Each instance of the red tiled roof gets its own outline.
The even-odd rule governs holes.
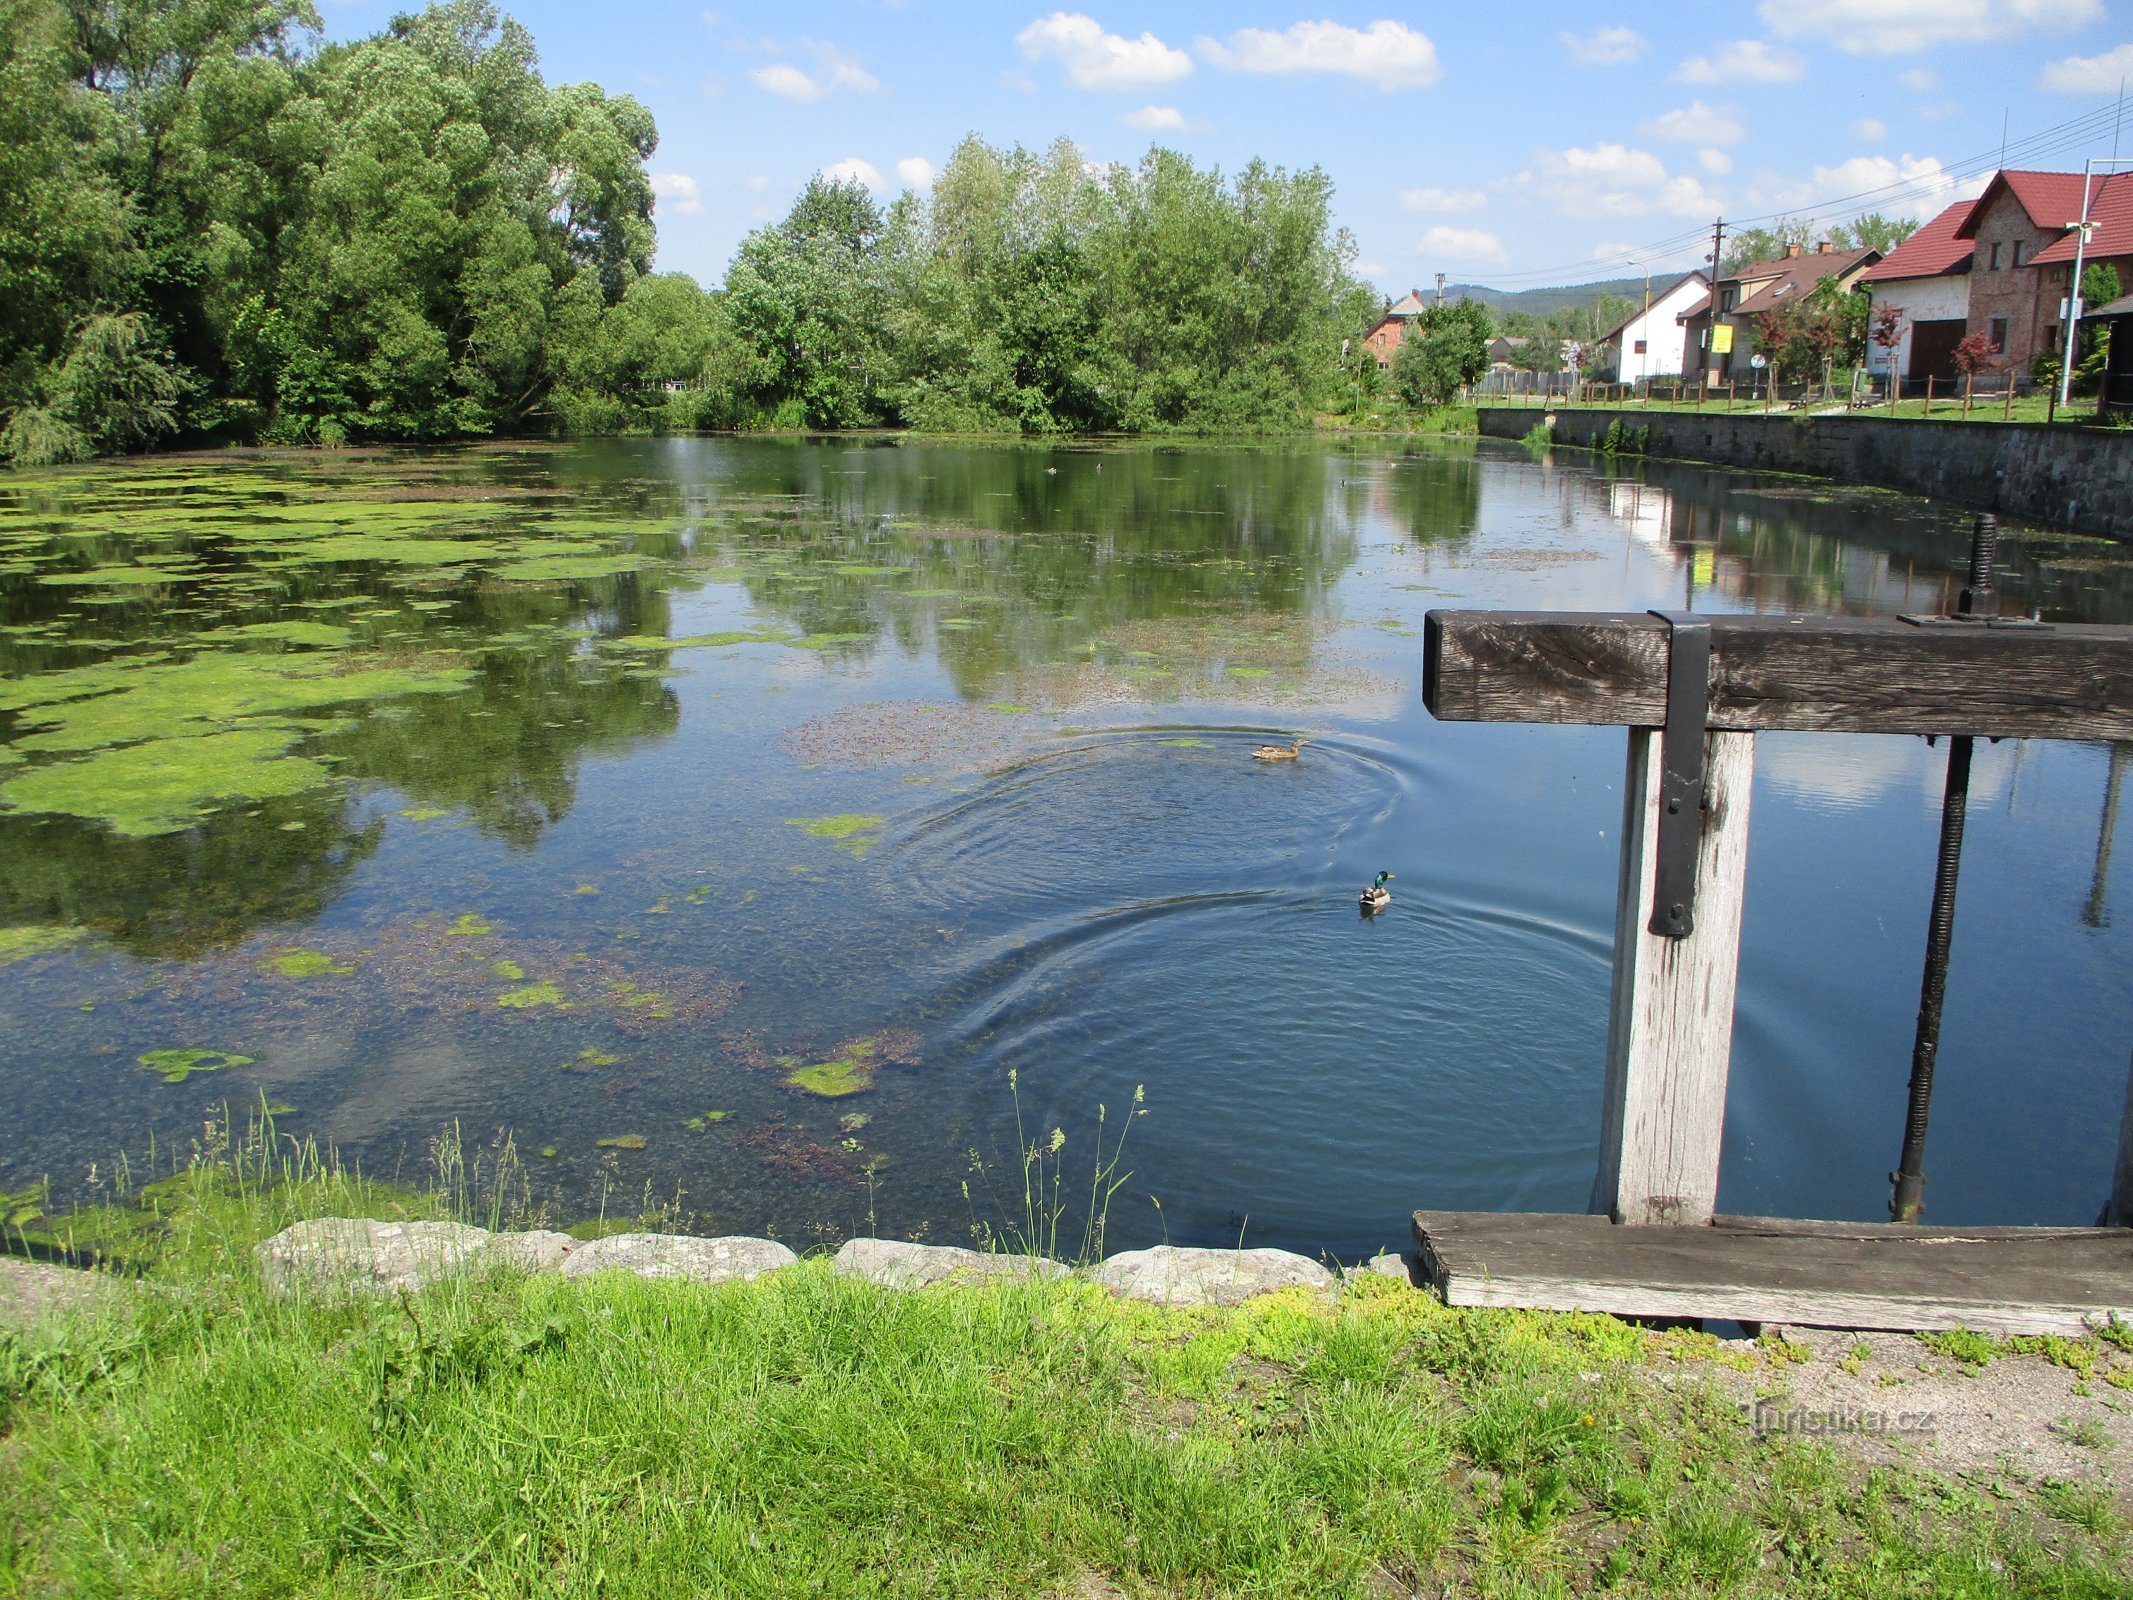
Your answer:
[[[2086,259],[2133,256],[2133,173],[2123,173],[2095,179],[2089,194],[2089,213],[2092,227],[2085,251]],[[2080,215],[2081,175],[2071,175],[2071,208],[2064,217],[2065,236],[2042,249],[2031,259],[2038,264],[2070,263],[2075,259],[2077,240],[2075,227]]]
[[[1975,257],[1975,247],[1961,233],[1978,201],[1963,199],[1943,210],[1862,275],[1863,281],[1877,282],[1934,277],[1968,271]]]
[[[1878,252],[1868,248],[1810,253],[1752,265],[1731,276],[1743,280],[1769,278],[1734,307],[1733,316],[1751,316],[1774,309],[1812,292],[1824,279],[1840,276],[1863,264],[1870,266],[1881,258]]]
[[[1975,238],[1977,222],[1981,219],[1988,204],[2002,190],[2011,191],[2034,225],[2048,231],[2071,227],[2081,212],[2082,173],[2017,170],[2004,170],[1996,174],[1979,197],[1971,215],[1958,230],[1958,236],[1966,239]]]

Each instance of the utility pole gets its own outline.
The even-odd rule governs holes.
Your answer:
[[[1720,290],[1724,226],[1722,217],[1714,221],[1713,247],[1710,258],[1712,269],[1710,280],[1710,316],[1705,363],[1708,384],[1715,385],[1719,378],[1716,344],[1721,309]]]
[[[1439,270],[1435,275],[1436,302],[1437,306],[1442,307],[1447,274]]]

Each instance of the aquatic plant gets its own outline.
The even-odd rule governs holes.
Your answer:
[[[32,925],[0,928],[0,967],[6,967],[20,961],[71,947],[87,937],[88,930],[80,927]]]
[[[478,937],[493,933],[493,927],[476,913],[468,912],[461,914],[445,931],[446,937]]]
[[[886,817],[878,814],[839,814],[814,818],[787,818],[787,825],[802,828],[812,837],[831,841],[835,848],[862,860],[878,840],[872,836],[886,823]]]
[[[582,1074],[614,1066],[620,1063],[621,1057],[592,1047],[583,1048],[574,1060],[564,1063],[562,1070],[568,1073]]]
[[[496,1005],[503,1008],[524,1009],[546,1006],[564,1006],[566,1002],[564,992],[552,981],[545,980],[507,991],[496,997]]]
[[[291,947],[261,960],[262,969],[287,978],[300,980],[317,977],[347,975],[355,970],[353,964],[343,962],[327,952],[303,947]]]
[[[709,1110],[684,1120],[683,1126],[691,1131],[704,1131],[710,1126],[727,1119],[733,1114],[727,1110]]]
[[[198,1048],[170,1048],[147,1051],[136,1058],[140,1065],[160,1075],[166,1084],[181,1084],[191,1075],[255,1065],[255,1057]]]
[[[595,1139],[596,1147],[625,1151],[641,1151],[647,1147],[647,1141],[642,1135],[628,1133]]]

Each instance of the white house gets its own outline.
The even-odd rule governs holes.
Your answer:
[[[1863,274],[1859,285],[1870,293],[1868,369],[1875,374],[1886,374],[1892,354],[1898,375],[1905,379],[1955,379],[1954,350],[1965,334],[1969,312],[1971,273],[1977,247],[1972,237],[1957,237],[1978,201],[1965,199],[1945,209]],[[1898,342],[1891,348],[1871,337],[1893,311],[1897,318]]]
[[[1677,376],[1683,371],[1686,331],[1682,318],[1709,297],[1709,279],[1699,270],[1686,274],[1596,342],[1596,358],[1588,364],[1595,372],[1613,371],[1615,382],[1635,385],[1658,375]]]

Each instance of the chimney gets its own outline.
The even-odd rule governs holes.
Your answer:
[[[1818,255],[1830,253],[1831,248],[1831,242],[1826,239],[1816,241],[1816,252]]]
[[[1802,254],[1801,246],[1797,244],[1791,244],[1786,247],[1786,256],[1788,259],[1797,258]]]

